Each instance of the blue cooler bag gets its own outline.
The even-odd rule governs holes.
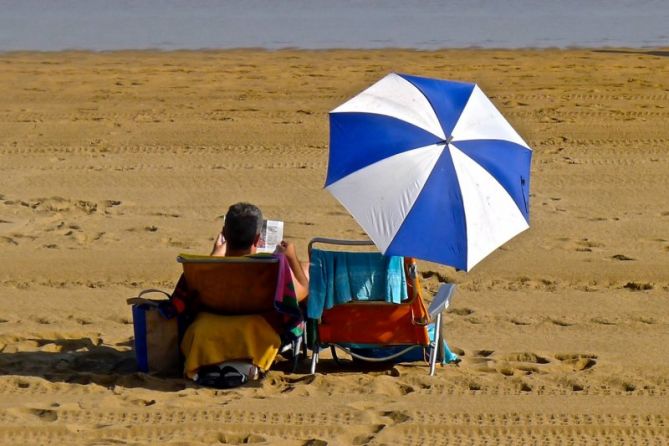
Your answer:
[[[142,297],[149,293],[162,293],[169,298],[169,294],[159,290],[149,289],[141,292],[137,297],[128,299],[127,303],[132,305],[132,311],[134,330],[134,343],[137,367],[140,372],[172,376],[179,376],[183,373],[180,347],[181,318],[176,317],[169,319],[162,316],[158,310],[159,304],[165,299],[157,300],[149,299]]]

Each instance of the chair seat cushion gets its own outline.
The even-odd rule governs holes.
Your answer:
[[[416,298],[413,302],[402,304],[368,303],[352,303],[337,306],[324,312],[318,327],[319,341],[323,343],[395,344],[411,344],[428,345],[429,341],[426,326],[418,323],[421,316],[420,301]]]

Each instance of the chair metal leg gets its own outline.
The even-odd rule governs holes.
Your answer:
[[[437,357],[439,342],[441,342],[440,338],[442,317],[441,313],[438,313],[436,318],[435,327],[435,333],[433,342],[431,343],[430,358],[430,370],[429,375],[434,377],[436,366]]]
[[[318,346],[314,346],[311,360],[310,373],[311,375],[315,374],[316,369],[316,365],[318,361],[320,348]]]
[[[298,367],[300,357],[302,341],[303,341],[302,337],[298,338],[292,342],[293,362],[292,369],[292,373],[295,373]]]
[[[335,346],[333,345],[330,346],[332,356],[336,364],[339,366],[341,365],[340,359],[338,357]]]
[[[302,354],[305,359],[307,358],[308,354],[308,343],[306,331],[304,331],[302,336],[302,340],[301,347],[302,345],[301,352]]]

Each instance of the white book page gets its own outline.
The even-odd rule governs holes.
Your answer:
[[[284,224],[283,221],[268,220],[264,220],[259,242],[256,251],[260,253],[271,253],[275,251],[276,247],[283,239],[283,228]]]

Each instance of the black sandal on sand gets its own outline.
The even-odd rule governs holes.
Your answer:
[[[198,376],[195,382],[199,385],[221,389],[231,388],[240,386],[248,382],[248,377],[231,366],[225,366],[221,368],[217,366],[204,366],[198,372]]]

